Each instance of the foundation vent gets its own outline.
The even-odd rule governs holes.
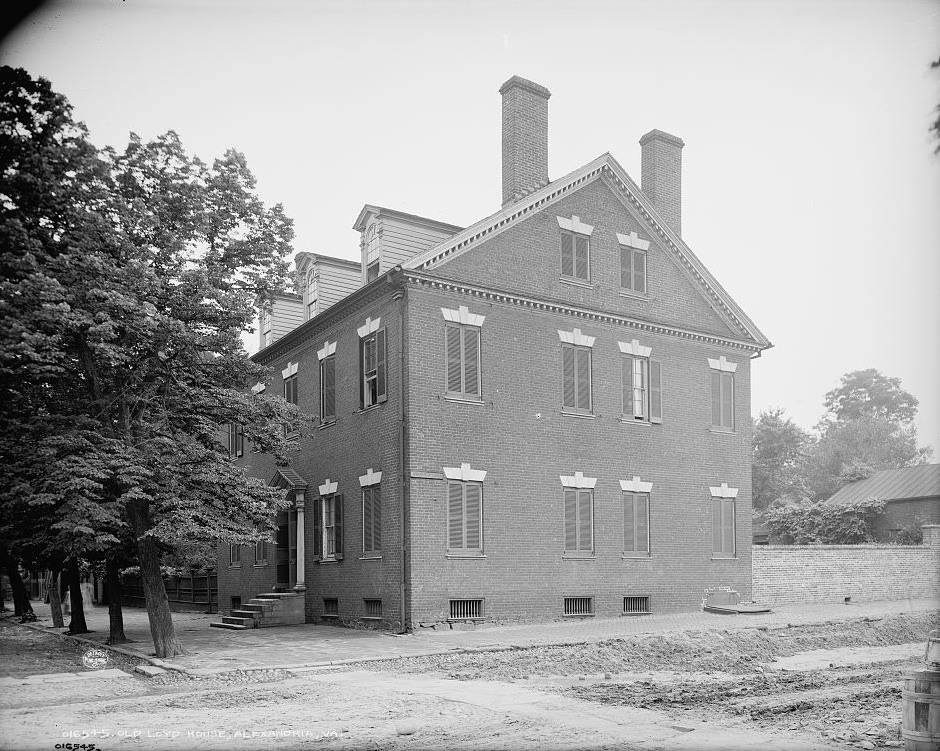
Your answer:
[[[564,597],[564,616],[586,616],[594,614],[594,608],[593,597]]]
[[[484,616],[483,603],[483,599],[459,599],[459,600],[449,600],[449,620],[461,620],[482,619]]]

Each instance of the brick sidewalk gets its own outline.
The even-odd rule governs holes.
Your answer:
[[[770,614],[726,616],[702,612],[603,619],[585,619],[552,623],[486,627],[469,630],[429,631],[404,635],[310,624],[243,631],[232,631],[210,628],[208,624],[219,616],[200,613],[173,613],[177,634],[188,654],[164,662],[178,669],[207,673],[246,669],[314,667],[344,662],[449,653],[463,650],[593,642],[642,633],[659,633],[681,630],[732,629],[759,627],[783,628],[787,626],[844,621],[862,617],[877,618],[906,613],[940,611],[940,599],[838,604],[829,603],[776,606]],[[149,660],[153,650],[146,610],[134,608],[124,608],[125,635],[134,640],[123,648]],[[108,608],[92,607],[86,610],[86,623],[94,631],[83,638],[101,644],[108,638]],[[39,628],[49,630],[51,622],[48,606],[34,602]]]

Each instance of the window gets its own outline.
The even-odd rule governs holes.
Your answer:
[[[380,269],[380,264],[379,260],[377,260],[367,266],[366,275],[366,284],[378,278]]]
[[[481,599],[457,599],[455,600],[449,600],[449,613],[448,620],[469,620],[482,619],[484,616],[484,601]]]
[[[381,487],[378,483],[367,487],[362,487],[363,540],[362,554],[369,554],[380,553],[382,546]]]
[[[343,522],[344,512],[343,495],[336,493],[337,483],[327,480],[320,488],[320,498],[315,502],[314,525],[314,561],[337,561],[343,559]]]
[[[563,231],[561,235],[561,276],[588,282],[590,281],[590,255],[589,251],[590,241],[589,237],[571,232]]]
[[[234,422],[229,423],[228,438],[228,448],[230,457],[238,458],[244,456],[244,427],[239,423]]]
[[[651,613],[649,600],[649,596],[623,596],[623,615],[647,614]]]
[[[627,356],[622,357],[622,405],[624,418],[645,422],[662,422],[662,414],[661,364],[657,361],[652,361],[644,357]]]
[[[323,598],[323,617],[337,617],[339,613],[338,602],[338,598]]]
[[[711,370],[711,402],[712,424],[713,429],[725,431],[734,431],[734,374],[736,370],[737,364],[726,360],[724,355],[717,359],[709,358],[708,362]]]
[[[650,549],[649,538],[649,493],[622,492],[623,506],[623,518],[624,552],[630,554],[649,554]]]
[[[713,555],[721,557],[733,557],[735,553],[735,498],[712,498],[712,505]]]
[[[305,290],[306,302],[306,320],[310,320],[316,316],[318,311],[318,276],[316,271],[312,270],[307,274],[307,281]]]
[[[254,565],[267,565],[267,545],[265,541],[257,541],[255,545],[254,558]]]
[[[482,553],[482,483],[476,482],[449,481],[447,486],[448,494],[448,552]]]
[[[621,247],[621,288],[641,294],[645,294],[647,290],[646,279],[646,265],[647,255],[646,251],[627,247]]]
[[[566,488],[564,492],[565,540],[565,553],[572,553],[593,554],[593,490],[585,489],[574,489]]]
[[[593,601],[593,597],[564,597],[564,609],[563,614],[566,616],[586,616],[594,614]]]
[[[266,347],[273,343],[272,320],[270,309],[263,309],[260,315],[261,323],[261,346]]]
[[[481,395],[480,373],[481,367],[481,332],[479,327],[445,323],[446,388],[447,394],[468,398],[479,399]]]
[[[241,549],[239,545],[230,544],[230,566],[240,566],[241,560]]]
[[[562,344],[563,383],[563,408],[568,411],[578,413],[590,414],[592,410],[591,377],[591,348]]]
[[[364,599],[365,613],[364,619],[379,619],[383,618],[382,600],[380,599]]]
[[[374,319],[368,318],[363,326],[358,329],[360,340],[360,408],[364,409],[387,400],[387,377],[386,330],[380,327],[381,319]]]
[[[325,423],[335,421],[336,416],[335,399],[335,356],[329,356],[321,360],[320,365],[320,415],[321,421]]]

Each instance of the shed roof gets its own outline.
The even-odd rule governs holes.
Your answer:
[[[885,500],[894,500],[940,496],[940,464],[927,464],[913,467],[880,471],[869,478],[845,486],[827,500],[827,504],[845,505],[870,498]]]

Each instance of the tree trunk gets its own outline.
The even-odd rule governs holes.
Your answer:
[[[81,589],[79,562],[77,558],[73,558],[66,566],[68,576],[71,616],[67,634],[71,635],[89,633],[85,619]]]
[[[25,585],[20,575],[17,562],[6,548],[2,548],[2,566],[7,572],[11,587],[14,606],[14,615],[19,617],[24,621],[32,621],[36,620]]]
[[[50,574],[51,578],[51,582],[47,588],[49,599],[50,609],[54,628],[64,628],[64,622],[60,591],[60,582],[59,584],[60,572],[58,569],[53,569]]]
[[[145,535],[149,527],[149,510],[145,502],[129,502],[128,513],[137,541],[138,556],[143,590],[156,656],[160,658],[171,658],[185,653],[175,633],[169,603],[160,569],[160,558],[156,540],[151,536]]]
[[[120,567],[118,559],[110,558],[106,562],[106,584],[109,612],[110,635],[107,643],[112,645],[125,643],[129,641],[124,634],[124,628],[122,608],[122,589],[120,577]]]

